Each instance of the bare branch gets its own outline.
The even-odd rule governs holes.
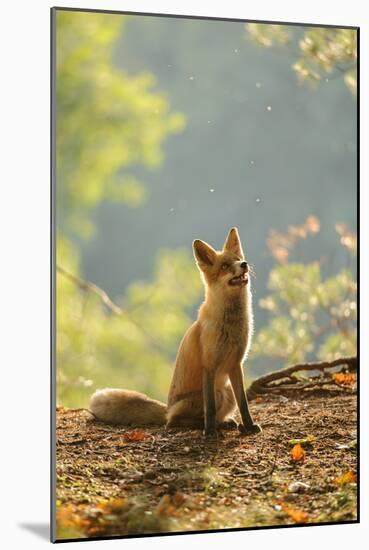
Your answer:
[[[89,281],[83,280],[71,273],[67,271],[63,268],[58,265],[56,267],[57,271],[76,284],[80,288],[85,291],[90,291],[94,293],[99,296],[102,302],[115,314],[120,315],[123,313],[123,310],[113,302],[105,291],[93,283]]]
[[[56,266],[57,271],[79,287],[82,290],[91,292],[98,296],[111,312],[119,316],[124,314],[131,323],[141,332],[144,337],[148,339],[154,348],[161,353],[168,354],[168,350],[164,349],[158,342],[154,340],[150,334],[129,315],[130,311],[124,310],[112,301],[106,292],[95,284],[89,281],[84,280],[69,272],[59,265]]]
[[[247,391],[247,395],[249,399],[253,399],[259,394],[263,394],[275,391],[294,389],[302,389],[307,387],[311,384],[290,385],[293,380],[290,379],[286,384],[277,387],[269,385],[274,382],[290,378],[295,373],[299,371],[312,371],[317,370],[323,373],[328,369],[334,368],[343,365],[348,366],[350,370],[355,370],[357,367],[357,357],[342,357],[331,361],[326,361],[296,364],[268,374],[264,375],[253,381]],[[313,385],[317,385],[315,381]]]

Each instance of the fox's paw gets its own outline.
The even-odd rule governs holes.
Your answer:
[[[253,423],[253,424],[245,426],[243,424],[239,424],[238,428],[241,434],[246,435],[254,435],[263,431],[259,424]]]
[[[219,432],[217,432],[216,428],[205,428],[203,431],[203,435],[207,438],[211,439],[212,438],[218,438],[219,434]]]
[[[219,424],[219,428],[227,430],[233,430],[238,428],[238,426],[237,422],[233,419],[229,418],[231,419],[228,419]]]

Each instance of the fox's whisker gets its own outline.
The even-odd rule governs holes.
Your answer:
[[[249,270],[248,270],[250,275],[254,278],[256,278],[256,274],[253,264],[250,264],[249,262],[248,266]]]

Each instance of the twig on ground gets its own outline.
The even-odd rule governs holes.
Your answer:
[[[357,357],[342,357],[331,361],[326,361],[296,364],[268,374],[264,375],[253,381],[247,391],[248,400],[251,400],[261,394],[293,390],[301,390],[330,383],[334,383],[333,381],[317,380],[312,380],[306,383],[296,384],[291,384],[291,376],[297,372],[302,371],[319,371],[323,373],[328,369],[335,368],[342,365],[347,365],[351,371],[357,369]],[[273,385],[276,381],[281,381],[278,385]]]

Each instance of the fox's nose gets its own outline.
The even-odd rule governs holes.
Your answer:
[[[244,262],[241,262],[240,267],[243,269],[247,270],[248,266],[248,265],[246,261],[242,261]]]

